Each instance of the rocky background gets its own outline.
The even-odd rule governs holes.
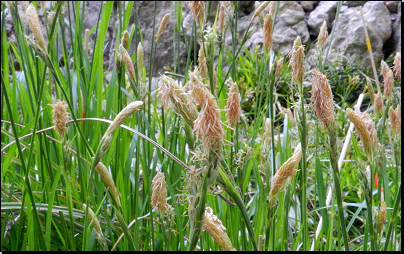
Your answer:
[[[393,52],[401,52],[401,1],[344,1],[342,6],[340,15],[337,23],[329,59],[334,60],[342,60],[342,58],[361,59],[363,69],[371,69],[359,6],[362,6],[373,51],[375,62],[379,64],[381,59],[385,59]],[[323,21],[327,22],[329,35],[333,26],[337,7],[337,1],[295,1],[285,2],[281,1],[274,29],[274,51],[283,55],[288,55],[295,37],[299,35],[307,49],[316,38]],[[173,27],[176,23],[174,1],[158,1],[156,11],[156,30],[163,17],[167,12],[171,14],[170,20],[159,41],[156,53],[156,60],[153,76],[158,76],[158,72],[162,72],[164,68],[173,66]],[[154,2],[144,1],[138,1],[136,4],[140,29],[143,36],[143,42],[145,66],[149,66],[149,60],[151,44]],[[118,26],[118,5],[115,3],[105,42],[109,43],[104,52],[105,65],[108,71],[114,69],[114,54],[116,30]],[[245,32],[254,12],[255,1],[240,1],[239,8],[238,31],[241,39]],[[100,7],[104,3],[95,1],[86,3],[84,29],[91,29],[96,26]],[[261,26],[257,17],[253,24],[253,30],[250,37],[244,45],[250,49],[262,44]],[[183,35],[188,41],[192,30],[192,17],[188,4],[184,3],[183,12]],[[7,37],[16,44],[13,25],[9,13],[6,17]],[[183,40],[179,46],[181,61],[186,62],[186,48]],[[209,19],[213,23],[218,3],[213,1]],[[227,45],[231,44],[231,35],[229,30],[225,38]],[[133,54],[136,49],[135,41],[132,41],[129,54]],[[49,10],[50,2],[45,2],[45,9]],[[43,21],[43,10],[39,9],[40,17]],[[134,23],[133,13],[129,25]],[[66,7],[65,18],[69,14]],[[330,37],[324,46],[328,46]],[[265,13],[269,12],[269,4]],[[69,40],[71,36],[65,36]],[[90,42],[94,38],[90,37]]]

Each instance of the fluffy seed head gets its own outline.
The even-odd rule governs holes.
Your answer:
[[[282,69],[284,59],[282,56],[277,62],[276,68],[275,77],[279,77]]]
[[[168,12],[163,18],[160,24],[160,26],[158,30],[156,38],[156,42],[158,41],[162,33],[168,22],[170,18],[170,14]]]
[[[295,40],[291,51],[288,55],[292,57],[291,58],[290,62],[292,66],[292,82],[297,82],[298,84],[302,84],[303,80],[304,70],[305,72],[303,62],[305,54],[304,53],[304,46],[302,45],[300,37],[298,36]],[[302,87],[299,87],[300,92],[302,89]]]
[[[167,192],[166,183],[164,174],[162,172],[158,172],[152,181],[152,192],[151,203],[153,207],[157,207],[160,212],[164,214],[170,210],[172,210],[169,208],[173,208],[166,202]]]
[[[37,12],[33,4],[31,3],[28,7],[26,11],[27,20],[29,25],[36,40],[36,41],[42,50],[46,53],[47,53],[47,49],[46,45],[41,29]]]
[[[272,33],[273,23],[273,19],[271,14],[267,14],[264,20],[263,33],[264,45],[265,53],[267,53],[267,54],[271,51],[273,44],[274,39],[273,38]]]
[[[271,189],[269,194],[269,198],[270,206],[274,206],[276,203],[276,199],[281,191],[283,190],[286,181],[289,177],[293,177],[296,173],[297,172],[296,168],[302,156],[302,152],[301,145],[300,142],[295,149],[295,150],[292,156],[284,163],[283,164],[277,172],[276,172],[271,181]]]
[[[393,73],[385,62],[382,59],[381,65],[381,69],[383,76],[384,82],[384,94],[385,94],[387,98],[391,97],[393,88],[394,86],[394,80]]]
[[[200,27],[202,24],[204,19],[205,13],[205,6],[204,1],[189,1],[189,6],[192,12],[194,20],[199,23]]]
[[[225,22],[226,22],[225,18],[226,2],[224,1],[220,1],[219,17],[219,21],[218,30],[219,32],[223,32],[225,27]]]
[[[376,95],[375,93],[374,102],[374,111],[376,115],[381,114],[379,113],[383,113],[384,107],[383,101],[381,93],[377,93]]]
[[[276,6],[276,1],[271,1],[270,4],[269,14],[273,15],[271,16],[274,17]]]
[[[66,125],[66,123],[69,119],[69,114],[67,110],[68,105],[63,101],[58,100],[56,104],[48,104],[48,105],[53,107],[52,113],[53,117],[53,122],[55,125],[55,130],[63,140],[65,134],[67,130]]]
[[[111,194],[115,201],[118,205],[119,206],[121,205],[119,195],[120,197],[120,193],[115,184],[108,170],[105,165],[101,162],[100,161],[97,165],[96,170],[99,174],[105,185],[106,186],[108,187]]]
[[[393,71],[394,69],[394,74],[397,78],[401,80],[401,53],[399,52],[397,52],[395,57],[394,60],[393,65],[394,63]]]
[[[202,224],[203,230],[206,230],[220,247],[224,251],[235,251],[236,249],[232,247],[231,241],[226,232],[227,229],[223,226],[223,223],[219,220],[217,216],[213,214],[213,210],[211,208],[207,206],[205,209],[205,215]]]
[[[401,131],[401,111],[399,107],[395,108],[397,109],[395,110],[394,111],[392,107],[390,107],[388,112],[391,123],[392,128],[394,133],[397,134],[399,134]]]
[[[333,97],[331,89],[326,76],[322,74],[319,71],[315,70],[313,71],[312,82],[311,99],[314,105],[314,108],[317,116],[324,124],[328,128],[334,120]]]
[[[347,108],[346,111],[348,117],[352,123],[354,123],[355,127],[360,138],[364,145],[366,153],[371,157],[373,151],[377,146],[377,136],[374,124],[369,114],[365,113],[363,113],[357,114],[356,112],[349,108]]]
[[[160,96],[163,105],[166,109],[175,107],[176,109],[182,116],[191,128],[193,128],[195,119],[197,119],[198,113],[197,109],[190,95],[185,92],[183,88],[178,85],[173,79],[165,75],[161,75],[159,83],[158,95]]]
[[[264,2],[256,9],[252,18],[252,20],[259,15],[260,15],[261,12],[267,7],[270,2],[271,1],[266,1]]]
[[[128,72],[133,81],[136,80],[136,75],[135,70],[133,66],[132,61],[127,51],[123,45],[121,43],[119,46],[119,49],[122,55],[122,57],[124,61]]]
[[[318,36],[317,45],[320,45],[318,46],[322,47],[326,41],[328,37],[327,25],[325,19],[320,29],[320,31]]]
[[[374,106],[375,96],[374,90],[371,82],[369,78],[367,77],[366,76],[367,89],[368,87],[369,95],[370,99],[373,106]]]
[[[229,82],[230,83],[230,87],[226,107],[225,105],[227,123],[232,127],[240,120],[241,110],[239,94],[238,88],[236,83],[235,83],[231,78]]]
[[[204,51],[204,47],[205,46],[201,45],[199,50],[198,57],[198,64],[200,72],[200,74],[202,78],[206,78],[207,76],[207,67],[206,60],[207,62]]]

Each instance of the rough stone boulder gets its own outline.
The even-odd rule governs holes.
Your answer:
[[[310,29],[311,34],[317,37],[324,20],[326,21],[328,30],[331,30],[335,16],[337,7],[337,1],[321,1],[317,7],[309,14],[307,22]]]

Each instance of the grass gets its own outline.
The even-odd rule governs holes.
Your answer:
[[[154,14],[151,43],[142,47],[150,47],[149,66],[139,65],[137,46],[144,38],[138,24],[137,2],[100,4],[97,25],[87,31],[93,40],[87,53],[84,36],[85,2],[64,2],[52,5],[49,13],[44,16],[47,37],[45,50],[26,37],[34,31],[25,22],[26,18],[14,1],[1,5],[1,148],[1,224],[1,250],[220,250],[224,249],[249,250],[401,250],[401,134],[393,131],[388,107],[401,108],[401,81],[395,76],[393,96],[383,99],[386,109],[376,116],[364,80],[357,73],[370,73],[354,66],[340,77],[331,71],[340,68],[339,63],[330,63],[327,58],[330,47],[311,46],[317,53],[315,68],[304,70],[300,82],[290,82],[294,71],[289,57],[285,57],[279,75],[275,75],[277,61],[282,57],[259,47],[250,50],[243,46],[255,25],[251,21],[245,34],[238,34],[238,2],[225,5],[227,11],[225,19],[232,40],[229,46],[224,41],[225,35],[220,26],[220,4],[212,21],[205,16],[193,22],[191,37],[185,37],[182,11],[190,9],[187,3],[175,2],[169,11],[174,52],[172,71],[155,70],[158,57],[156,37],[160,22]],[[333,109],[335,126],[333,134],[319,121],[310,98],[309,89],[301,81],[311,83],[313,69],[326,75],[335,97]],[[368,113],[377,133],[377,145],[371,154],[348,117],[346,108],[353,108],[356,103],[351,91],[354,87],[364,95],[361,111]],[[175,91],[182,91],[185,84],[187,112],[196,111],[193,119],[177,104],[169,109],[162,106],[162,89],[154,94],[151,90],[151,76],[156,71],[166,75],[175,82],[184,82]],[[272,186],[272,177],[292,155],[299,142],[303,148],[303,155],[296,173],[285,182],[271,206],[268,196]],[[229,77],[237,84],[244,113],[233,129],[225,124]],[[166,202],[172,209],[169,214],[152,206],[153,180],[157,172],[164,172],[166,187]],[[118,15],[119,22],[114,39],[114,68],[109,73],[104,67],[105,38],[112,15]],[[64,138],[56,130],[50,104],[56,104],[57,100],[65,101],[70,118]],[[224,129],[210,144],[212,134],[194,121],[209,107],[220,115],[211,123]],[[142,101],[143,105],[110,134],[109,129],[120,112],[133,101]],[[202,47],[206,59],[207,75],[203,81],[193,73],[195,66],[201,67],[198,57],[198,42]],[[5,16],[12,16],[17,44],[9,40],[6,33]],[[119,46],[124,31],[128,31],[131,43],[126,49],[129,53],[129,63],[124,61],[125,55]],[[107,182],[95,169],[99,161],[105,165],[112,180]],[[204,218],[207,205],[213,210],[213,227],[208,227]],[[184,37],[187,51],[186,63],[180,59],[180,44]],[[269,140],[263,135],[267,117],[270,127]],[[206,2],[202,10],[208,14],[213,7],[212,2]],[[279,7],[278,3],[269,5],[274,10],[274,25]],[[119,201],[112,193],[113,184],[120,193]],[[342,89],[337,84],[349,84],[349,91]],[[59,46],[63,53],[63,65],[59,61]],[[198,101],[198,91],[203,91],[203,100]],[[384,201],[386,205],[385,216],[380,208]],[[134,73],[129,72],[128,64],[133,64]],[[198,87],[194,77],[205,85]],[[14,65],[13,58],[19,63],[20,70]],[[380,77],[368,76],[372,82]],[[376,62],[376,75],[381,71]],[[282,108],[292,110],[290,116]],[[31,2],[36,9],[40,2]],[[348,149],[342,153],[343,142]],[[135,27],[129,21],[133,15]],[[209,94],[214,96],[205,104]],[[62,8],[69,11],[62,16]],[[67,36],[72,43],[67,45]]]

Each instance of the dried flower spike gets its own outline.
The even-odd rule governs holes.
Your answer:
[[[284,163],[283,164],[277,172],[276,172],[271,181],[271,189],[269,194],[269,198],[270,206],[274,206],[277,198],[279,194],[283,189],[287,179],[294,176],[297,172],[296,168],[302,156],[302,154],[301,143],[299,143],[295,149],[295,150],[292,156]]]
[[[380,204],[379,213],[377,220],[378,233],[382,233],[384,226],[386,222],[386,203],[383,201],[381,205]]]
[[[207,67],[206,60],[207,62],[204,51],[204,47],[205,46],[201,45],[199,50],[198,57],[198,64],[200,72],[200,74],[203,79],[207,77]]]
[[[375,93],[374,102],[374,111],[376,115],[381,114],[379,113],[383,113],[384,107],[383,101],[381,93],[377,93],[376,95]]]
[[[274,17],[275,13],[276,5],[276,1],[271,1],[270,4],[269,14],[273,15],[271,16]]]
[[[134,67],[133,66],[132,61],[127,51],[123,45],[121,43],[119,46],[119,49],[122,55],[122,57],[124,61],[128,72],[129,72],[130,76],[134,82],[135,79],[136,81],[136,76]]]
[[[119,206],[121,205],[119,195],[120,197],[120,193],[115,184],[108,170],[105,165],[101,162],[100,161],[97,165],[96,170],[99,174],[105,185],[106,186],[108,187],[111,194],[115,201],[118,205]]]
[[[37,42],[41,49],[46,53],[47,53],[47,48],[41,29],[37,12],[33,4],[31,3],[28,7],[26,11],[26,15],[27,17],[28,23]]]
[[[159,39],[170,18],[170,14],[168,12],[163,18],[160,24],[160,26],[158,30],[156,38],[156,41],[157,43]]]
[[[219,17],[219,21],[218,30],[219,32],[223,32],[224,31],[225,23],[226,20],[225,19],[226,2],[224,1],[220,1]]]
[[[279,77],[282,69],[284,59],[282,56],[277,62],[275,74],[275,77]]]
[[[267,14],[265,17],[264,22],[263,31],[264,47],[266,55],[267,53],[268,55],[271,50],[273,45],[273,43],[274,40],[272,34],[273,22],[273,18],[271,14]]]
[[[399,107],[395,108],[397,109],[395,110],[394,111],[392,107],[390,107],[388,112],[391,123],[392,128],[394,133],[397,134],[399,134],[401,131],[401,111]]]
[[[267,7],[270,2],[271,1],[266,1],[264,2],[256,9],[252,18],[252,20],[259,15],[260,15],[261,12]]]
[[[56,104],[48,104],[48,105],[53,107],[52,113],[53,117],[53,122],[55,125],[55,129],[56,131],[59,135],[62,140],[64,139],[65,134],[67,130],[66,125],[66,123],[69,119],[69,114],[67,110],[68,105],[63,101],[58,100]]]
[[[324,124],[328,129],[334,120],[333,97],[332,93],[331,88],[325,75],[321,74],[319,71],[315,70],[313,71],[312,82],[311,99],[314,105],[314,108],[317,116]]]
[[[322,47],[323,46],[328,37],[327,24],[325,20],[324,21],[320,29],[320,31],[318,36],[317,45],[318,43],[319,47]]]
[[[394,80],[393,73],[385,62],[382,59],[381,64],[381,69],[383,76],[384,82],[383,80],[384,86],[384,93],[387,98],[390,98],[392,94],[392,92],[394,85]]]
[[[166,200],[167,196],[167,190],[166,186],[165,177],[163,173],[162,172],[158,172],[152,181],[152,192],[151,203],[153,207],[157,207],[159,211],[163,214],[165,214],[171,210],[172,210],[172,206],[168,204]]]
[[[293,72],[292,73],[292,81],[297,83],[302,85],[304,73],[304,67],[303,62],[305,54],[304,53],[304,46],[302,45],[300,37],[298,36],[295,40],[291,51],[288,56],[291,56],[290,64],[291,62]],[[302,86],[301,88],[299,84],[299,91],[302,91]]]
[[[399,52],[397,52],[395,57],[394,60],[393,65],[394,63],[393,71],[394,69],[394,74],[397,78],[401,80],[401,53]]]
[[[205,215],[202,223],[203,229],[207,231],[221,248],[224,251],[235,251],[236,249],[232,247],[231,241],[226,232],[226,229],[218,218],[218,217],[213,214],[213,210],[209,207],[205,207]]]
[[[377,136],[374,124],[369,115],[370,114],[364,113],[358,114],[351,109],[347,107],[346,112],[348,117],[352,123],[354,123],[356,129],[358,134],[364,145],[366,153],[371,157],[373,151],[377,146]]]
[[[225,107],[226,113],[226,120],[229,125],[229,126],[234,127],[235,124],[240,120],[241,110],[239,94],[238,88],[236,83],[231,79],[229,80],[230,86],[227,103]]]
[[[194,20],[199,23],[200,27],[203,23],[203,22],[205,14],[205,6],[204,1],[189,1],[189,6],[192,12]]]

